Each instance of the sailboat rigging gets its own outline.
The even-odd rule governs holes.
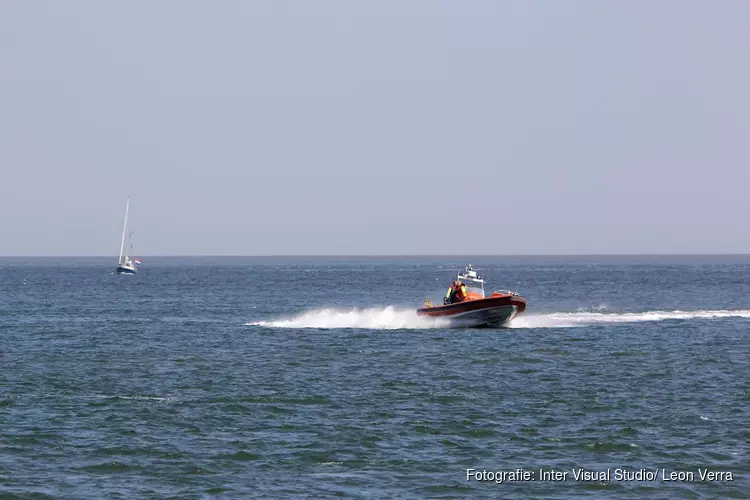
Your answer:
[[[125,216],[122,235],[120,253],[117,270],[117,274],[136,274],[136,269],[135,265],[129,254],[132,253],[132,243],[130,243],[130,238],[131,234],[128,230],[129,197],[126,204]],[[126,245],[126,237],[129,245],[129,251]],[[140,263],[137,259],[135,263]]]

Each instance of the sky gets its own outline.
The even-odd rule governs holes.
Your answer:
[[[134,255],[289,255],[750,253],[750,95],[750,3],[746,1],[450,1],[428,0],[331,1],[171,0],[100,1],[8,0],[0,3],[0,256],[118,256],[126,200],[129,196]]]

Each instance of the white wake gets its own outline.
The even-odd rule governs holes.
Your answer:
[[[398,329],[424,329],[446,327],[450,322],[436,318],[428,318],[417,316],[414,309],[399,310],[389,306],[384,308],[356,309],[345,310],[341,309],[324,309],[309,311],[291,318],[272,321],[265,321],[246,323],[246,325],[279,328],[327,328],[332,329],[355,328],[389,330]]]
[[[737,318],[750,318],[750,310],[709,310],[687,311],[674,310],[676,311],[657,311],[633,313],[567,312],[523,315],[514,319],[510,324],[509,328],[547,328],[576,327],[600,324],[617,323],[628,323],[673,320]]]
[[[399,309],[389,306],[384,308],[354,309],[334,309],[330,308],[308,311],[292,317],[268,321],[249,322],[244,325],[277,328],[299,329],[308,328],[335,329],[354,328],[383,330],[447,328],[450,323],[448,319],[418,317],[414,309]],[[636,313],[566,312],[540,314],[524,314],[514,319],[508,326],[512,328],[554,328],[579,327],[602,324],[648,322],[653,321],[734,318],[750,318],[750,310],[712,310],[676,311],[656,311]]]

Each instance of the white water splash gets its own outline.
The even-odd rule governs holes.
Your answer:
[[[382,330],[448,328],[450,323],[448,319],[419,317],[413,309],[399,309],[390,306],[383,308],[357,309],[334,309],[330,308],[308,311],[293,317],[269,321],[249,322],[244,325],[291,329],[312,328],[334,329],[355,328]],[[601,324],[629,323],[670,320],[715,319],[726,318],[750,318],[750,310],[716,310],[678,311],[656,311],[637,313],[565,312],[542,314],[524,314],[512,320],[508,328],[551,328],[580,327]],[[597,310],[606,310],[606,306],[599,306]]]
[[[357,328],[387,330],[400,329],[424,329],[445,327],[450,323],[445,319],[418,317],[414,309],[399,310],[389,306],[384,308],[358,309],[345,310],[339,309],[325,309],[309,311],[297,316],[287,319],[246,323],[246,325],[279,328],[328,328],[332,329],[349,328]]]
[[[589,312],[535,314],[523,315],[516,318],[509,324],[509,328],[552,328],[585,326],[599,324],[646,322],[652,321],[677,320],[735,318],[750,318],[750,310],[713,310],[677,311],[656,311],[637,313],[611,313]]]

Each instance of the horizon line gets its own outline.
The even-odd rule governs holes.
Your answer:
[[[140,254],[139,257],[146,258],[365,258],[420,257],[440,258],[475,257],[661,257],[680,256],[684,257],[737,256],[750,256],[750,253],[551,253],[547,254],[539,253],[490,254],[415,254],[248,254],[244,255],[240,254]],[[9,258],[18,259],[22,258],[35,259],[64,258],[113,258],[113,255],[0,255],[0,258]]]

